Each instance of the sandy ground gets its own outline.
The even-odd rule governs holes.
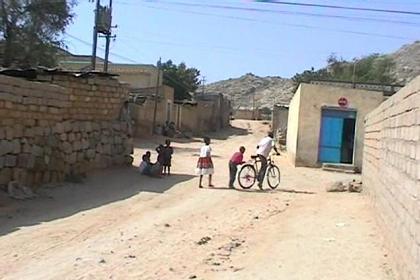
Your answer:
[[[235,279],[394,279],[390,258],[387,254],[366,194],[326,193],[324,188],[336,180],[350,180],[359,176],[325,172],[317,169],[291,167],[284,156],[275,159],[282,171],[281,190],[262,192],[254,188],[248,191],[227,189],[228,172],[227,159],[241,145],[246,145],[249,155],[268,128],[257,122],[234,121],[235,128],[213,136],[214,159],[216,168],[214,189],[197,189],[197,178],[192,176],[200,141],[175,142],[174,175],[163,179],[153,179],[140,176],[135,168],[103,171],[92,175],[82,184],[71,184],[49,189],[43,189],[36,200],[19,202],[0,197],[0,279]],[[139,158],[145,150],[154,148],[157,142],[141,140],[137,142],[135,166],[139,164]],[[209,239],[200,243],[201,238]]]

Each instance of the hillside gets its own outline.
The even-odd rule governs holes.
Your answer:
[[[206,86],[206,92],[215,92],[222,93],[230,97],[233,102],[235,108],[240,107],[252,107],[254,94],[255,94],[255,106],[260,108],[265,107],[271,108],[274,103],[286,102],[288,103],[293,95],[293,91],[294,85],[292,80],[279,77],[260,77],[250,73],[249,73],[239,78],[225,80],[210,84]]]
[[[240,107],[252,107],[254,92],[255,94],[255,106],[261,108],[266,107],[270,108],[276,103],[284,102],[288,103],[292,97],[295,86],[293,80],[279,77],[260,77],[249,73],[238,78],[225,80],[213,83],[206,86],[206,91],[221,93],[231,98],[235,108]],[[395,81],[400,84],[405,84],[420,74],[420,40],[413,43],[402,46],[399,50],[391,54],[379,57],[378,62],[384,58],[390,58],[394,64],[390,74]],[[352,62],[344,61],[340,61],[342,67],[353,69]],[[330,74],[326,67],[311,73],[326,73]],[[360,70],[361,65],[360,60],[358,64]],[[328,77],[325,79],[334,79],[334,77]],[[372,65],[377,65],[378,63],[373,62]],[[368,57],[364,59],[367,61]],[[322,79],[324,77],[318,76]]]
[[[420,41],[417,41],[412,44],[405,45],[395,52],[389,55],[395,63],[395,67],[393,71],[393,74],[397,80],[397,82],[405,84],[406,83],[413,79],[420,74]]]

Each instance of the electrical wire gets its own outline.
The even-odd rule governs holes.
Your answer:
[[[358,35],[374,37],[379,37],[393,39],[416,40],[413,38],[396,35],[392,35],[375,33],[360,31],[356,31],[343,29],[327,28],[313,25],[299,24],[288,23],[280,22],[276,22],[258,19],[254,19],[245,17],[216,14],[204,12],[200,12],[180,9],[176,9],[163,7],[158,7],[147,5],[141,5],[144,7],[152,9],[174,11],[184,13],[211,16],[226,18],[245,21],[266,23],[274,25],[278,25],[295,27],[300,28],[311,29],[324,30],[334,32],[351,34]]]
[[[190,87],[188,86],[181,81],[178,81],[174,79],[170,76],[164,73],[164,77],[186,90]],[[91,43],[77,37],[66,32],[65,33],[66,35],[75,40],[86,45],[91,46]],[[130,58],[112,53],[110,52],[113,56],[135,63],[139,64],[140,63]],[[103,51],[106,50],[100,47],[99,47],[97,47]]]
[[[283,5],[295,6],[314,7],[322,8],[346,10],[361,11],[375,12],[384,13],[400,14],[411,15],[420,16],[420,12],[407,11],[403,10],[378,9],[373,8],[353,7],[348,6],[330,5],[321,4],[309,3],[304,3],[288,2],[284,1],[266,0],[257,0],[253,2],[257,2],[268,3]]]
[[[86,41],[68,33],[69,32],[65,32],[64,34],[73,39],[81,43],[91,47],[92,45],[92,43]],[[128,61],[134,63],[140,64],[140,63],[130,58],[111,52],[109,53],[115,57]],[[105,51],[105,49],[99,46],[98,45],[98,49]]]

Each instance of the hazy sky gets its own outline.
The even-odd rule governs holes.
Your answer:
[[[376,52],[385,53],[395,51],[404,44],[420,39],[420,16],[414,15],[393,14],[291,6],[238,0],[220,1],[167,0],[162,1],[124,0],[113,0],[113,23],[119,26],[113,31],[117,36],[116,41],[111,43],[111,62],[155,64],[160,56],[163,60],[172,59],[175,63],[184,62],[199,69],[208,82],[240,76],[249,72],[262,76],[274,76],[291,77],[296,73],[312,67],[318,68],[324,66],[328,55],[333,53],[348,59]],[[80,0],[75,12],[76,16],[73,23],[67,30],[66,42],[70,51],[79,54],[91,54],[93,16],[94,4],[84,0]],[[408,0],[336,0],[332,1],[306,0],[294,1],[289,2],[309,3],[413,11],[420,12],[420,1]],[[100,39],[99,46],[104,48],[104,39]],[[98,49],[98,55],[103,55],[103,51]],[[100,0],[105,4],[110,0]]]

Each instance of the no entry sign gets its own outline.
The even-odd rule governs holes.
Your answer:
[[[346,107],[348,106],[348,102],[347,98],[343,97],[340,97],[338,101],[338,105],[341,107]]]

